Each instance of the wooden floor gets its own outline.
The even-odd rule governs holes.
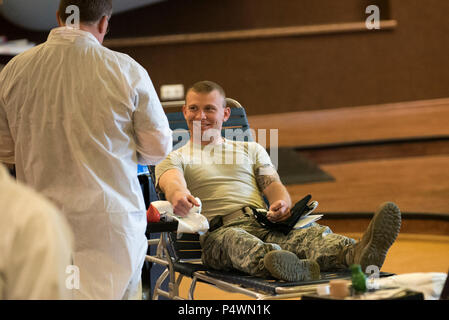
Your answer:
[[[326,213],[360,213],[373,212],[381,202],[390,201],[397,203],[403,213],[432,214],[439,214],[444,217],[449,216],[449,152],[444,148],[438,148],[439,152],[416,152],[416,147],[413,156],[407,156],[407,145],[401,147],[404,151],[391,156],[363,157],[362,151],[345,160],[322,162],[320,168],[335,177],[335,181],[286,186],[295,201],[309,193],[319,202],[319,211],[325,214],[323,222],[335,231],[359,239],[369,220],[351,218],[340,220],[326,219]],[[372,145],[386,141],[442,137],[444,142],[449,136],[449,98],[404,103],[361,107],[257,116],[249,116],[250,126],[254,129],[277,129],[279,147],[312,147],[318,150],[323,146],[359,143],[368,143]],[[382,270],[399,274],[417,272],[449,272],[449,220],[404,220],[400,235],[390,250]],[[242,295],[224,293],[208,286],[199,284],[199,288],[196,292],[196,299],[245,299]],[[183,291],[190,281],[184,280]]]
[[[390,250],[382,270],[398,274],[421,272],[440,272],[447,273],[449,270],[449,236],[417,234],[400,234],[397,241],[393,245]],[[246,300],[251,299],[241,294],[224,292],[206,284],[198,283],[194,298],[198,300]],[[191,282],[190,279],[183,279],[180,291],[181,296],[187,298],[188,294],[188,290]],[[358,239],[362,234],[359,233],[346,233],[345,235]]]

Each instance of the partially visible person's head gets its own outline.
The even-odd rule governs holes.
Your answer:
[[[97,38],[100,43],[103,43],[104,38],[108,32],[109,26],[109,20],[112,14],[112,0],[61,0],[57,16],[59,26],[65,26],[73,23],[72,21],[74,13],[73,8],[68,8],[71,6],[76,6],[79,10],[79,26],[75,23],[76,27],[84,31],[89,32]]]
[[[100,21],[104,16],[109,17],[112,15],[113,6],[112,5],[112,0],[61,0],[59,6],[58,15],[62,22],[65,22],[72,13],[66,13],[68,7],[73,5],[79,7],[80,17],[80,23],[87,24],[94,24]]]
[[[222,87],[215,83],[210,81],[202,81],[196,83],[188,89],[186,96],[186,101],[183,107],[183,112],[189,128],[192,138],[193,136],[194,124],[195,122],[200,125],[202,138],[203,136],[214,137],[215,141],[219,137],[221,137],[221,131],[223,123],[229,119],[230,113],[230,108],[226,106],[225,93]],[[213,142],[208,138],[201,143],[204,145]]]

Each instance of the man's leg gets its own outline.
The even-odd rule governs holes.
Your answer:
[[[205,265],[220,270],[229,270],[236,269],[254,276],[263,277],[271,276],[278,279],[289,281],[298,281],[315,279],[319,278],[320,271],[319,266],[315,261],[307,260],[301,260],[294,254],[288,251],[281,250],[280,246],[276,244],[263,242],[260,238],[263,238],[269,231],[258,224],[253,217],[242,217],[239,221],[227,226],[220,228],[201,237],[201,242],[203,250],[202,260]]]
[[[214,269],[227,271],[235,269],[256,276],[263,277],[267,277],[271,274],[265,267],[263,262],[265,254],[273,250],[281,250],[277,244],[265,243],[241,228],[237,227],[222,227],[201,237],[201,243],[203,251],[202,260],[204,264]]]
[[[290,251],[294,253],[301,259],[307,259],[316,261],[319,264],[321,271],[325,271],[346,268],[347,266],[342,258],[342,252],[347,248],[355,243],[355,240],[349,238],[344,236],[332,233],[329,227],[319,225],[315,223],[307,228],[293,230],[287,235],[277,232],[272,232],[266,237],[265,241],[279,244],[282,249]]]
[[[361,240],[356,243],[353,239],[333,233],[328,227],[315,224],[308,228],[293,230],[286,236],[277,232],[270,233],[265,239],[265,241],[279,244],[282,249],[296,253],[300,259],[308,259],[315,260],[319,264],[322,271],[325,271],[346,268],[352,264],[360,264],[364,271],[368,265],[376,265],[380,270],[384,261],[388,250],[395,240],[399,232],[401,221],[400,209],[394,203],[388,202],[379,206]]]

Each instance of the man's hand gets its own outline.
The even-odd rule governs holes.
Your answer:
[[[185,179],[182,173],[177,169],[171,169],[163,173],[159,179],[159,186],[164,193],[168,201],[172,204],[174,213],[182,217],[187,215],[190,210],[193,206],[200,206],[200,205],[191,194],[187,187]]]
[[[177,215],[182,217],[187,215],[192,207],[195,206],[200,206],[200,205],[190,193],[188,193],[179,191],[174,193],[173,194],[173,195],[169,201],[172,204],[174,213]]]
[[[291,214],[289,206],[286,201],[282,200],[278,200],[271,204],[269,210],[267,214],[267,218],[272,222],[280,222],[284,221],[289,218]]]

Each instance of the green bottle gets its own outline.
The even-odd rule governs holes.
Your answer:
[[[350,268],[352,272],[352,286],[355,291],[356,292],[361,293],[366,292],[367,289],[366,284],[366,278],[365,274],[361,271],[361,266],[357,264],[353,264]]]

